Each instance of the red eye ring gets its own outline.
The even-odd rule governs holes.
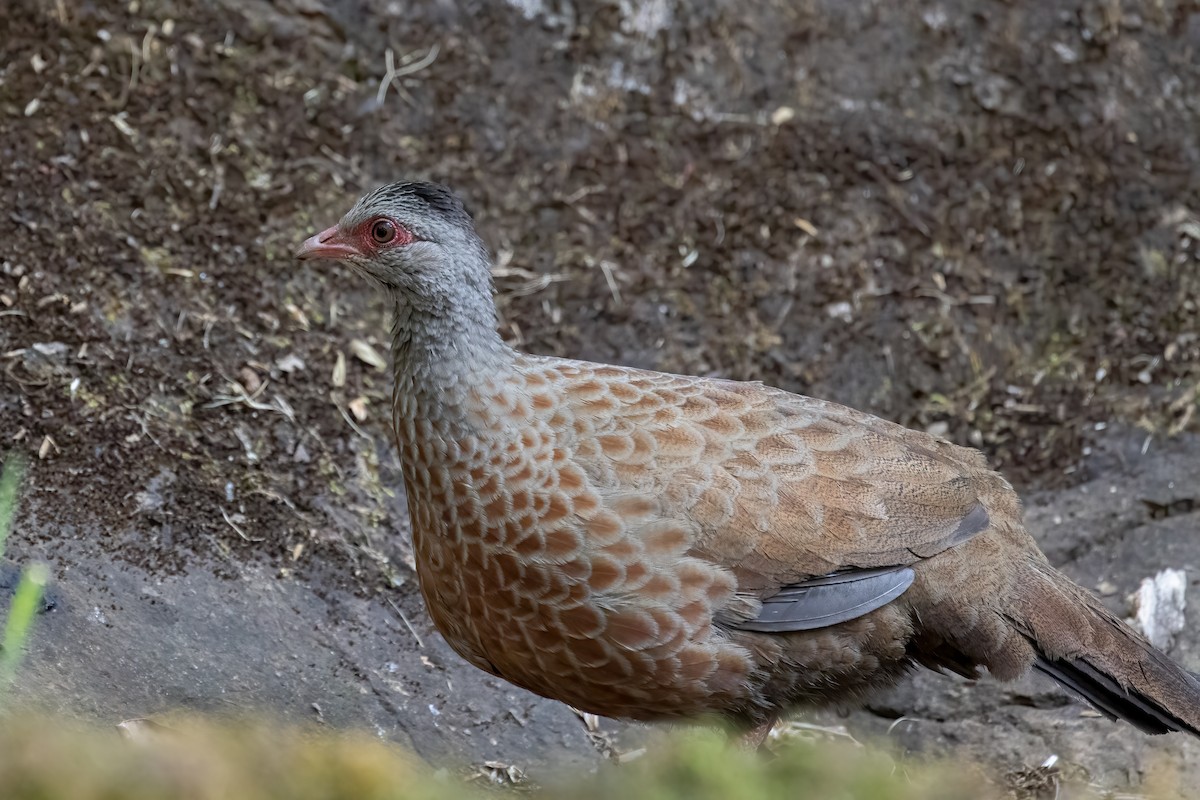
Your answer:
[[[387,244],[393,241],[397,238],[397,226],[389,220],[381,219],[374,222],[371,226],[370,231],[370,235],[373,241],[378,244]]]

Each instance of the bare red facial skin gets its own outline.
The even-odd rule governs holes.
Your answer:
[[[348,234],[344,234],[336,225],[306,239],[296,254],[299,259],[329,259],[336,260],[352,256],[364,256],[373,254],[385,248],[410,244],[415,238],[408,229],[388,217],[376,217],[364,223]]]
[[[412,233],[405,227],[389,217],[380,216],[370,220],[360,226],[357,232],[357,238],[362,240],[363,252],[394,246],[403,246],[411,243],[414,239]]]

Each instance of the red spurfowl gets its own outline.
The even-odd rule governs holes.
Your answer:
[[[777,718],[795,707],[851,703],[893,683],[915,664],[974,677],[981,665],[999,679],[1015,679],[1033,666],[1084,697],[1106,716],[1127,720],[1146,732],[1200,731],[1200,683],[1049,564],[1023,526],[1018,496],[979,453],[841,406],[754,383],[683,376],[519,353],[497,335],[489,257],[461,203],[445,187],[424,183],[395,183],[364,196],[337,225],[305,241],[298,256],[337,260],[381,285],[393,307],[394,415],[422,592],[437,629],[468,662],[527,689],[600,715],[644,721],[719,716],[742,730],[747,741],[759,741]]]

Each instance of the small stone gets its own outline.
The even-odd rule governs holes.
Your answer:
[[[1008,106],[1014,94],[1016,88],[1013,82],[1003,76],[992,74],[985,77],[973,85],[973,91],[976,101],[986,110],[995,111]]]
[[[275,367],[281,371],[288,374],[304,370],[306,366],[304,361],[294,353],[291,353],[282,357],[275,362]]]
[[[828,304],[825,309],[828,317],[839,319],[847,323],[851,322],[853,318],[853,307],[849,302],[843,301]]]
[[[239,377],[243,386],[248,394],[253,395],[261,388],[262,382],[257,372],[250,367],[246,366],[239,371]]]
[[[949,424],[944,421],[936,421],[927,426],[926,430],[930,435],[943,438],[949,433]]]
[[[1167,650],[1173,644],[1176,634],[1183,630],[1186,623],[1185,618],[1187,577],[1183,570],[1167,568],[1161,571],[1151,578],[1145,578],[1132,598],[1133,614],[1132,622],[1156,648]]]

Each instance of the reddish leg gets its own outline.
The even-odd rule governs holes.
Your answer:
[[[778,720],[776,716],[772,715],[763,722],[751,728],[736,738],[736,745],[747,750],[757,751],[761,746],[768,736]]]

